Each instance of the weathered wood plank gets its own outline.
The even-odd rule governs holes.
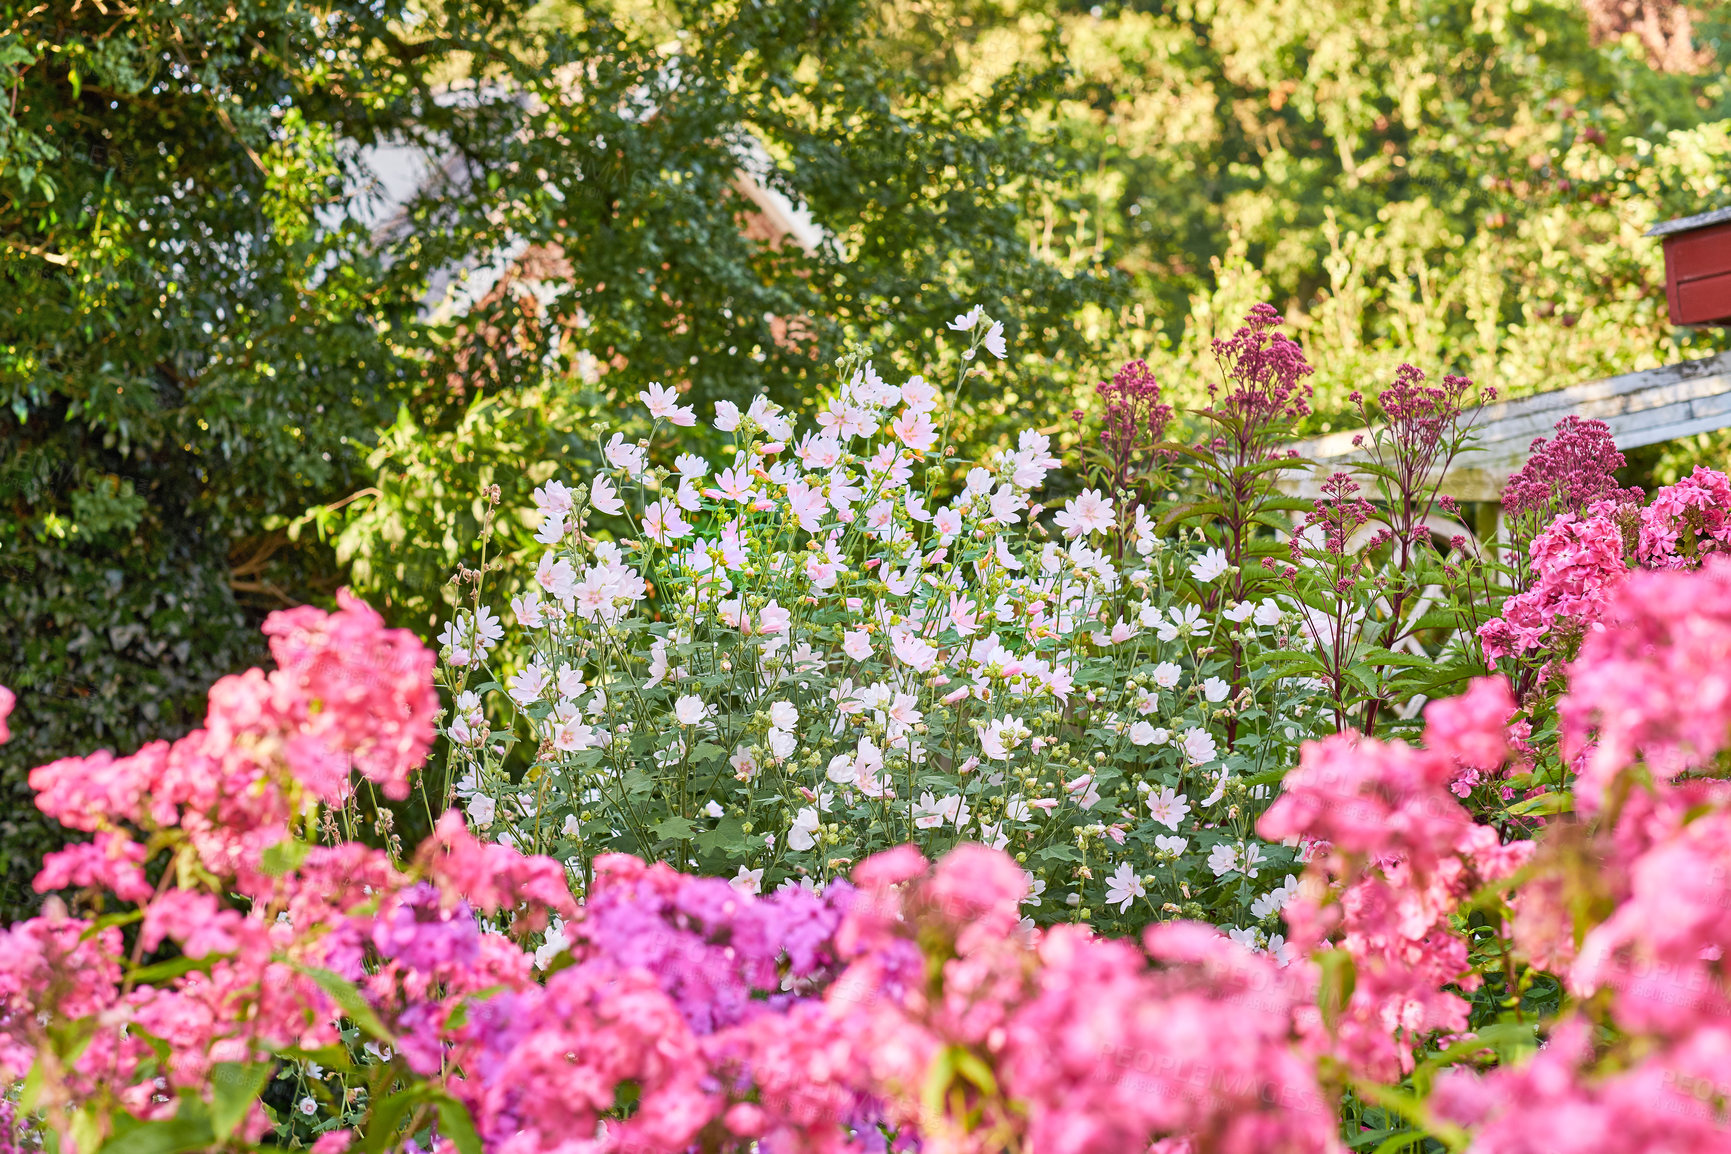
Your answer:
[[[1731,426],[1731,352],[1715,356],[1567,387],[1483,407],[1475,412],[1478,451],[1461,456],[1444,480],[1442,491],[1461,500],[1497,501],[1509,476],[1523,465],[1534,438],[1550,436],[1558,420],[1569,415],[1606,421],[1619,448],[1630,449]],[[1281,484],[1290,492],[1315,496],[1327,475],[1363,457],[1351,442],[1363,430],[1346,430],[1298,444],[1299,453],[1319,463],[1316,469],[1289,473]]]

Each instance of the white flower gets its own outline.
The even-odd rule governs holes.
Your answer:
[[[992,519],[1002,524],[1008,525],[1018,523],[1021,511],[1026,507],[1027,499],[1013,485],[1001,484],[993,493],[988,502]]]
[[[1205,807],[1210,807],[1216,804],[1222,799],[1227,776],[1224,766],[1219,772],[1213,789],[1208,796],[1203,799],[1200,804]]]
[[[1225,700],[1230,691],[1230,685],[1224,680],[1218,677],[1210,677],[1203,684],[1203,689],[1206,700],[1212,703],[1218,703]]]
[[[597,744],[594,732],[591,726],[581,721],[580,717],[574,716],[558,723],[553,730],[552,742],[556,750],[564,752],[577,752],[591,747]]]
[[[844,631],[842,646],[843,652],[849,657],[857,661],[862,661],[870,657],[873,651],[870,641],[870,636],[864,629]]]
[[[923,829],[930,829],[949,824],[959,828],[968,821],[970,812],[963,799],[958,795],[951,795],[937,800],[931,792],[925,792],[912,808],[915,827]]]
[[[1035,877],[1030,871],[1024,870],[1025,879],[1028,887],[1026,895],[1021,899],[1020,904],[1033,907],[1037,907],[1041,905],[1042,896],[1048,886],[1045,879]]]
[[[706,721],[713,711],[711,707],[706,707],[701,698],[695,695],[687,694],[678,698],[675,704],[675,718],[683,726],[694,726]]]
[[[1135,899],[1146,896],[1146,888],[1129,863],[1125,862],[1120,864],[1108,880],[1106,899],[1107,904],[1118,904],[1119,912],[1126,912]]]
[[[978,324],[983,315],[983,307],[976,304],[966,313],[956,316],[947,326],[950,330],[963,332],[970,331]]]
[[[1166,786],[1148,795],[1146,802],[1153,821],[1175,831],[1179,828],[1179,824],[1190,811],[1187,796],[1176,792],[1170,787]]]
[[[1222,616],[1235,623],[1242,623],[1247,619],[1251,617],[1256,607],[1251,601],[1240,601],[1223,611]]]
[[[815,844],[814,835],[819,827],[819,817],[817,809],[811,805],[799,809],[794,819],[788,835],[788,845],[798,851],[810,850]]]
[[[1002,850],[1008,845],[1008,836],[1003,830],[1003,823],[990,823],[981,821],[979,842],[993,849]]]
[[[905,628],[898,628],[891,631],[892,648],[897,659],[917,672],[928,672],[936,662],[937,650]]]
[[[554,918],[545,935],[544,943],[534,951],[534,964],[537,969],[545,970],[560,953],[566,950],[569,943],[563,932],[564,926],[562,920]]]
[[[914,375],[900,389],[901,400],[910,412],[923,413],[930,411],[935,405],[938,397],[938,390],[919,375]]]
[[[728,761],[740,780],[749,780],[757,774],[758,767],[747,746],[739,745]]]
[[[1006,359],[1007,349],[1003,323],[994,321],[983,340],[984,347],[995,357],[1000,360]]]
[[[549,551],[541,559],[537,566],[536,579],[541,588],[556,599],[568,605],[576,593],[577,581],[575,572],[569,561]]]
[[[538,658],[508,680],[507,686],[510,696],[521,707],[525,707],[539,700],[549,685],[549,672]]]
[[[1001,761],[1008,761],[1012,751],[1030,736],[1031,732],[1022,719],[1013,715],[993,720],[980,731],[980,751],[990,758]]]
[[[1294,875],[1288,874],[1284,882],[1269,892],[1254,899],[1251,905],[1251,912],[1259,919],[1267,917],[1282,910],[1287,903],[1297,892],[1299,883]]]
[[[1169,642],[1181,636],[1189,636],[1202,632],[1202,618],[1200,609],[1195,604],[1181,607],[1175,606],[1168,611],[1169,619],[1160,623],[1157,629],[1157,635],[1161,641]]]
[[[312,1116],[317,1112],[317,1103],[312,1097],[308,1096],[302,1098],[298,1104],[298,1108],[303,1115]]]
[[[658,544],[665,546],[690,534],[693,527],[682,518],[679,506],[663,498],[647,506],[643,512],[642,524],[645,535]]]
[[[1221,877],[1237,868],[1237,853],[1234,847],[1226,844],[1220,844],[1215,846],[1210,850],[1207,862],[1208,867],[1216,877]]]
[[[729,401],[717,401],[714,406],[716,415],[714,425],[719,431],[730,432],[737,429],[741,415],[737,405]]]
[[[624,502],[619,498],[617,489],[609,478],[598,474],[592,481],[590,497],[591,503],[600,513],[616,517],[624,512]]]
[[[1261,936],[1257,930],[1234,927],[1226,927],[1227,936],[1233,941],[1251,951],[1259,951],[1261,944]]]
[[[1267,943],[1266,952],[1274,958],[1277,966],[1283,968],[1289,965],[1292,960],[1291,950],[1283,935],[1277,933],[1270,936]]]
[[[1216,758],[1218,750],[1214,737],[1206,731],[1192,726],[1183,733],[1181,743],[1186,756],[1192,764],[1200,766],[1208,763]]]
[[[564,512],[546,514],[540,527],[533,537],[537,542],[548,545],[553,545],[562,540],[566,531]]]
[[[772,726],[779,729],[792,730],[798,721],[798,710],[791,702],[784,700],[775,701],[769,708],[768,714]]]
[[[647,390],[639,393],[638,398],[644,403],[653,419],[665,419],[678,426],[689,427],[695,424],[694,408],[677,405],[678,393],[657,383],[651,383]]]
[[[635,443],[625,441],[623,433],[616,432],[605,448],[605,455],[610,464],[625,471],[633,478],[641,475],[647,463],[647,455],[645,450]]]
[[[519,623],[525,628],[537,629],[546,625],[545,608],[542,603],[540,589],[530,589],[525,593],[511,600],[511,608]]]
[[[1019,571],[1023,569],[1023,564],[1010,551],[1006,537],[1001,536],[996,539],[995,548],[995,555],[997,560],[1006,570]]]
[[[754,895],[761,893],[761,886],[764,869],[760,868],[753,870],[742,864],[737,873],[730,881],[735,888],[744,893]]]
[[[796,749],[798,744],[796,736],[789,731],[779,728],[771,728],[766,735],[766,743],[772,756],[779,762],[785,761],[792,756]]]
[[[1128,737],[1132,744],[1139,746],[1146,746],[1154,744],[1155,727],[1148,722],[1139,720],[1132,724],[1128,732]]]
[[[725,815],[725,811],[718,801],[712,799],[702,808],[702,812],[710,818],[719,819]]]
[[[1158,664],[1153,673],[1153,679],[1158,687],[1169,690],[1175,688],[1180,678],[1182,672],[1180,666],[1173,662],[1168,661]]]
[[[487,794],[478,794],[470,799],[466,806],[467,813],[472,825],[479,829],[485,829],[492,824],[496,816],[496,800]]]
[[[1212,582],[1226,572],[1229,566],[1224,550],[1217,548],[1210,548],[1194,561],[1188,568],[1192,577],[1204,583]]]
[[[1183,855],[1188,846],[1188,840],[1182,837],[1167,835],[1156,835],[1154,840],[1157,851],[1175,858]]]
[[[1255,625],[1263,627],[1272,627],[1280,622],[1282,615],[1279,605],[1271,598],[1264,598],[1256,607],[1253,617]]]
[[[1114,521],[1112,500],[1103,496],[1099,490],[1088,489],[1066,502],[1065,508],[1057,513],[1054,518],[1056,524],[1065,530],[1065,537],[1072,538],[1110,528]]]
[[[1082,810],[1090,810],[1101,801],[1101,796],[1091,774],[1085,774],[1080,777],[1067,783],[1066,790]]]

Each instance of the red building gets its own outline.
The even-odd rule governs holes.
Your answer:
[[[1731,325],[1731,207],[1660,223],[1646,234],[1663,238],[1669,318],[1674,325]]]

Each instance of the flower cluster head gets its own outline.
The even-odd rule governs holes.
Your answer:
[[[131,901],[142,896],[144,847],[131,833],[177,828],[185,835],[204,869],[221,878],[246,874],[262,850],[286,837],[290,824],[311,802],[340,803],[351,791],[351,771],[357,771],[393,799],[407,796],[410,775],[430,748],[437,702],[431,681],[433,658],[407,631],[387,629],[376,612],[343,590],[335,614],[307,607],[271,614],[264,626],[279,668],[225,677],[211,687],[205,726],[172,743],[159,741],[118,759],[109,751],[58,760],[30,772],[40,810],[73,829],[99,833],[97,841],[49,855],[37,887],[44,892],[79,877],[75,884],[102,884]]]
[[[1140,359],[1125,363],[1114,375],[1112,380],[1095,386],[1103,406],[1102,426],[1099,439],[1120,483],[1127,482],[1135,467],[1152,464],[1174,414],[1171,406],[1162,403],[1160,386],[1144,361]]]
[[[1585,635],[1597,629],[1614,595],[1635,569],[1691,569],[1731,546],[1731,479],[1714,470],[1698,467],[1690,477],[1657,491],[1645,507],[1639,506],[1639,490],[1604,490],[1609,471],[1596,475],[1584,467],[1550,483],[1558,496],[1544,509],[1573,499],[1569,494],[1608,491],[1579,512],[1564,511],[1543,525],[1530,539],[1529,587],[1506,600],[1501,613],[1477,631],[1489,662],[1537,651],[1570,658]],[[1578,426],[1567,431],[1570,438],[1596,443]],[[1520,481],[1529,496],[1543,476]]]
[[[1625,458],[1617,449],[1606,422],[1566,416],[1557,423],[1553,438],[1536,438],[1530,446],[1528,460],[1506,483],[1502,496],[1503,514],[1511,519],[1536,518],[1538,524],[1565,513],[1580,515],[1602,500],[1620,504],[1639,502],[1643,493],[1637,488],[1619,488],[1614,473],[1625,465]]]
[[[1395,383],[1376,394],[1376,408],[1381,412],[1384,435],[1391,439],[1397,456],[1416,456],[1428,462],[1446,441],[1464,414],[1466,394],[1473,384],[1470,379],[1446,374],[1440,386],[1427,384],[1424,372],[1407,362],[1397,367]],[[1351,397],[1366,425],[1371,424],[1364,397],[1355,392]],[[1495,390],[1486,390],[1482,400],[1495,400]]]
[[[1505,1154],[1551,1149],[1562,1134],[1582,1152],[1706,1150],[1725,1147],[1725,1072],[1731,1051],[1731,1003],[1725,959],[1731,956],[1731,912],[1724,883],[1731,874],[1731,792],[1710,770],[1731,738],[1731,562],[1711,557],[1697,571],[1637,571],[1622,584],[1566,674],[1568,686],[1559,704],[1563,753],[1580,771],[1574,785],[1576,812],[1585,819],[1550,829],[1533,860],[1534,875],[1511,894],[1513,945],[1524,961],[1560,977],[1572,1001],[1532,1060],[1480,1074],[1456,1069],[1440,1080],[1429,1104],[1439,1119],[1472,1130],[1474,1148]]]
[[[1697,572],[1645,571],[1634,573],[1620,587],[1604,613],[1606,627],[1589,635],[1568,672],[1568,691],[1558,705],[1564,756],[1582,761],[1576,788],[1578,803],[1587,813],[1597,811],[1615,774],[1640,757],[1655,775],[1665,779],[1706,766],[1731,742],[1731,559],[1713,558]]]
[[[1293,422],[1309,413],[1311,388],[1303,379],[1314,373],[1299,345],[1277,329],[1285,321],[1274,306],[1264,303],[1254,306],[1243,325],[1230,338],[1213,341],[1213,354],[1225,378],[1225,384],[1209,386],[1211,405],[1207,412],[1238,430],[1235,435],[1246,444],[1259,439],[1266,429]]]

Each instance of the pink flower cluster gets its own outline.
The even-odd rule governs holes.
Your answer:
[[[1478,630],[1488,662],[1545,649],[1569,657],[1582,637],[1599,624],[1612,597],[1634,568],[1685,569],[1697,567],[1704,558],[1731,546],[1731,478],[1698,466],[1692,476],[1658,491],[1645,508],[1638,506],[1639,490],[1607,490],[1609,472],[1596,473],[1577,462],[1568,472],[1549,480],[1550,505],[1568,505],[1581,494],[1607,492],[1611,495],[1558,515],[1534,536],[1529,548],[1530,587],[1506,600],[1501,613]],[[1539,486],[1542,479],[1517,476],[1509,484],[1517,496]],[[1520,500],[1539,500],[1530,492]]]
[[[205,1102],[216,1064],[256,1062],[287,1049],[315,1050],[338,1043],[342,983],[356,984],[393,1020],[401,1011],[405,1053],[415,1055],[413,1024],[432,983],[454,998],[528,971],[520,950],[498,935],[479,935],[470,906],[497,915],[523,908],[525,926],[537,925],[548,911],[576,914],[560,866],[473,841],[458,823],[442,825],[420,872],[438,884],[417,884],[379,852],[357,844],[310,846],[292,839],[293,828],[349,791],[349,766],[401,797],[433,736],[432,657],[406,632],[385,629],[377,614],[345,593],[335,615],[304,608],[270,617],[266,625],[280,669],[225,678],[212,688],[206,726],[174,743],[158,742],[122,759],[106,752],[54,762],[30,774],[40,809],[94,839],[48,855],[35,884],[39,891],[78,887],[97,908],[114,899],[140,907],[131,965],[174,945],[167,979],[140,982],[122,967],[126,946],[116,925],[71,916],[56,898],[40,916],[0,931],[0,1081],[47,1073],[40,1107],[59,1125],[73,1111],[111,1100],[139,1120],[173,1117],[186,1097]],[[255,1105],[241,1131],[255,1141],[270,1124]],[[86,1040],[66,1050],[66,1025],[75,1021]],[[436,1069],[440,1045],[428,1041],[418,1055]]]
[[[1713,558],[1696,574],[1651,570],[1630,575],[1603,612],[1607,628],[1588,636],[1569,672],[1569,691],[1558,705],[1564,756],[1581,760],[1576,802],[1584,812],[1596,812],[1613,777],[1640,755],[1654,775],[1668,779],[1686,770],[1704,767],[1731,741],[1731,559]]]
[[[824,1151],[859,1150],[856,1134],[873,1132],[878,1114],[872,1100],[847,1077],[857,1066],[848,1040],[821,1016],[816,999],[781,992],[789,986],[817,989],[840,968],[831,944],[853,892],[840,882],[821,897],[798,886],[758,899],[718,879],[694,878],[620,854],[597,858],[597,877],[590,900],[567,930],[573,964],[558,969],[543,987],[527,982],[471,1008],[467,1024],[457,1030],[451,1061],[464,1074],[450,1088],[469,1105],[487,1148],[508,1151],[564,1150],[571,1134],[606,1133],[606,1142],[585,1149],[678,1152],[697,1144],[709,1150],[763,1140],[767,1147]],[[636,1087],[637,1107],[629,1119],[608,1121],[623,1086]]]
[[[1642,495],[1638,488],[1622,489],[1616,485],[1614,473],[1626,464],[1605,422],[1568,416],[1557,422],[1553,439],[1537,438],[1530,445],[1528,462],[1507,480],[1502,499],[1504,516],[1518,520],[1524,518],[1548,521],[1563,513],[1581,514],[1597,502],[1636,503]]]
[[[1295,953],[1342,950],[1353,971],[1350,983],[1338,977],[1340,954],[1326,959],[1323,980],[1336,982],[1341,1003],[1331,1023],[1312,1005],[1300,1019],[1305,1034],[1317,1051],[1332,1053],[1353,1070],[1377,1080],[1396,1081],[1414,1066],[1414,1050],[1425,1041],[1466,1030],[1468,1004],[1446,986],[1476,989],[1465,943],[1448,921],[1463,899],[1486,882],[1510,875],[1529,855],[1532,843],[1503,844],[1494,829],[1476,823],[1448,789],[1463,767],[1495,769],[1507,754],[1506,719],[1514,704],[1505,684],[1489,679],[1476,685],[1463,701],[1432,704],[1427,719],[1427,750],[1346,733],[1303,746],[1300,765],[1285,779],[1283,794],[1260,820],[1257,830],[1268,839],[1303,839],[1316,847],[1305,883],[1284,909]]]
[[[1591,634],[1568,672],[1569,687],[1560,704],[1564,747],[1584,764],[1575,786],[1577,810],[1591,820],[1554,826],[1534,861],[1536,874],[1512,894],[1514,947],[1528,963],[1560,974],[1575,1000],[1531,1062],[1483,1074],[1457,1070],[1443,1076],[1429,1105],[1440,1119],[1473,1130],[1473,1150],[1494,1154],[1622,1154],[1667,1154],[1731,1148],[1731,987],[1731,886],[1731,785],[1699,775],[1731,741],[1731,561],[1711,559],[1698,572],[1636,572],[1621,586],[1604,613],[1604,630]]]
[[[205,868],[222,877],[234,874],[236,864],[286,836],[287,824],[309,800],[335,804],[348,795],[351,765],[393,798],[407,797],[409,776],[429,750],[438,703],[431,679],[434,656],[407,631],[386,629],[375,611],[341,590],[338,613],[326,614],[309,607],[271,614],[264,625],[280,668],[268,675],[257,669],[219,680],[211,689],[205,726],[172,744],[159,741],[121,759],[106,751],[57,761],[31,771],[30,784],[44,813],[79,831],[115,830],[122,823],[141,829],[179,827],[193,840]]]
[[[1731,479],[1718,471],[1696,466],[1691,476],[1659,490],[1641,514],[1637,554],[1641,563],[1650,568],[1693,568],[1704,556],[1731,548]]]
[[[1273,426],[1293,423],[1308,413],[1312,387],[1303,381],[1315,370],[1307,363],[1301,346],[1277,330],[1284,321],[1277,309],[1265,302],[1252,307],[1244,324],[1228,339],[1215,339],[1212,352],[1229,387],[1209,385],[1210,407],[1204,412],[1232,430],[1240,447],[1260,442],[1263,432]]]
[[[896,1122],[920,1128],[928,1149],[962,1152],[1026,1149],[1083,1154],[1155,1149],[1328,1151],[1338,1149],[1333,1106],[1295,1040],[1295,1023],[1310,991],[1301,974],[1242,948],[1211,927],[1177,921],[1149,929],[1142,944],[1097,939],[1081,926],[1059,926],[1042,935],[1017,929],[1017,903],[1026,893],[1026,875],[1005,854],[979,846],[961,846],[931,869],[909,846],[870,858],[854,874],[861,891],[837,942],[854,960],[827,996]]]
[[[1501,617],[1490,621],[1478,630],[1488,662],[1543,647],[1563,649],[1599,619],[1609,598],[1627,574],[1622,530],[1615,519],[1616,506],[1600,505],[1587,517],[1565,512],[1536,535],[1530,547],[1533,587],[1506,600]]]

